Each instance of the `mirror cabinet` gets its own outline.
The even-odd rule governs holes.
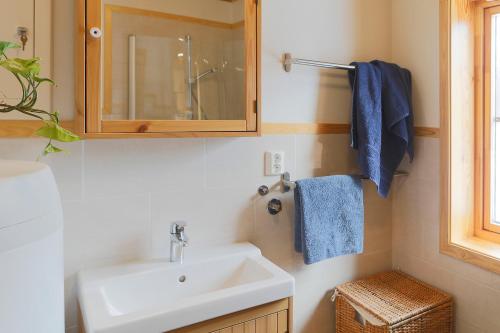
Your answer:
[[[260,134],[259,95],[259,73],[260,9],[257,0],[77,0],[76,77],[77,126],[85,137],[158,137],[181,136],[255,136]]]

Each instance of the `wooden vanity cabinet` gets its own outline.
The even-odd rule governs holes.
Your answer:
[[[292,298],[288,298],[241,311],[231,314],[182,328],[167,332],[165,333],[288,333],[292,333]]]
[[[280,312],[272,314],[252,320],[216,331],[211,333],[284,333],[288,332],[288,327],[287,320],[288,314],[287,310],[285,310]]]

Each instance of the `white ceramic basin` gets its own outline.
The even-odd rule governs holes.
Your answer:
[[[186,249],[186,257],[183,264],[160,261],[137,263],[82,272],[79,275],[79,300],[87,333],[160,333],[259,305],[292,296],[294,291],[294,281],[293,277],[263,257],[259,249],[248,243],[232,245],[201,250]]]

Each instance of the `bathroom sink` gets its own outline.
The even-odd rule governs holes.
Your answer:
[[[80,272],[78,278],[79,301],[87,333],[160,333],[263,304],[292,296],[294,291],[294,278],[262,256],[258,248],[248,242],[230,245],[197,250],[188,248],[183,264],[164,261],[152,261],[135,263]]]

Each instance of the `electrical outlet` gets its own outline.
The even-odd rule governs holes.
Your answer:
[[[274,176],[283,174],[285,171],[285,163],[284,159],[285,155],[284,152],[274,151],[276,152],[266,152],[265,155],[265,175],[268,176]]]

